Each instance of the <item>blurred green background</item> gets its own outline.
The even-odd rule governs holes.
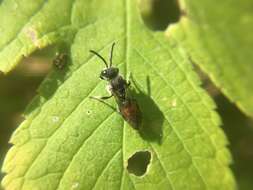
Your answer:
[[[51,61],[45,56],[37,56],[35,52],[35,55],[25,59],[15,70],[10,73],[6,75],[0,74],[0,167],[1,167],[5,156],[8,150],[11,146],[8,142],[11,136],[14,131],[24,119],[22,114],[29,103],[36,94],[36,90],[41,82],[45,76],[49,71],[51,69],[50,65]],[[1,180],[4,174],[0,173],[0,178]]]

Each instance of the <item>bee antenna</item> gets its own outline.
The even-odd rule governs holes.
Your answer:
[[[113,52],[115,44],[115,41],[112,45],[111,49],[110,62],[110,68],[112,66],[112,62]]]
[[[95,51],[91,50],[89,51],[97,56],[105,63],[106,67],[107,69],[108,67],[108,65],[105,59],[98,53]]]

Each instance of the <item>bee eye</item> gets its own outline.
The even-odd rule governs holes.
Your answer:
[[[105,70],[101,73],[106,74],[107,72]]]

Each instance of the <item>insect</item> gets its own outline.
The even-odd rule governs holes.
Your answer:
[[[116,43],[113,43],[111,49],[110,62],[109,66],[108,64],[104,58],[98,53],[96,51],[90,50],[90,52],[94,54],[100,58],[105,64],[106,68],[101,71],[100,75],[100,79],[108,81],[109,84],[108,84],[107,88],[110,94],[109,96],[99,97],[90,97],[104,103],[112,108],[114,108],[105,102],[102,100],[110,99],[108,98],[114,97],[118,106],[119,112],[122,116],[133,128],[137,129],[140,127],[141,123],[141,113],[138,105],[136,100],[130,96],[130,93],[128,89],[130,85],[130,82],[128,82],[119,74],[119,70],[117,67],[113,67],[112,64],[113,51],[115,44]]]
[[[60,70],[64,68],[64,67],[67,63],[67,54],[63,53],[57,53],[55,59],[53,61],[54,66],[59,69],[60,69]]]

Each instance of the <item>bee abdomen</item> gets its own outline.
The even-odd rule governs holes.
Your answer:
[[[141,117],[141,113],[137,103],[133,100],[126,100],[119,108],[120,112],[123,117],[133,128],[138,129],[140,127],[142,119]]]

